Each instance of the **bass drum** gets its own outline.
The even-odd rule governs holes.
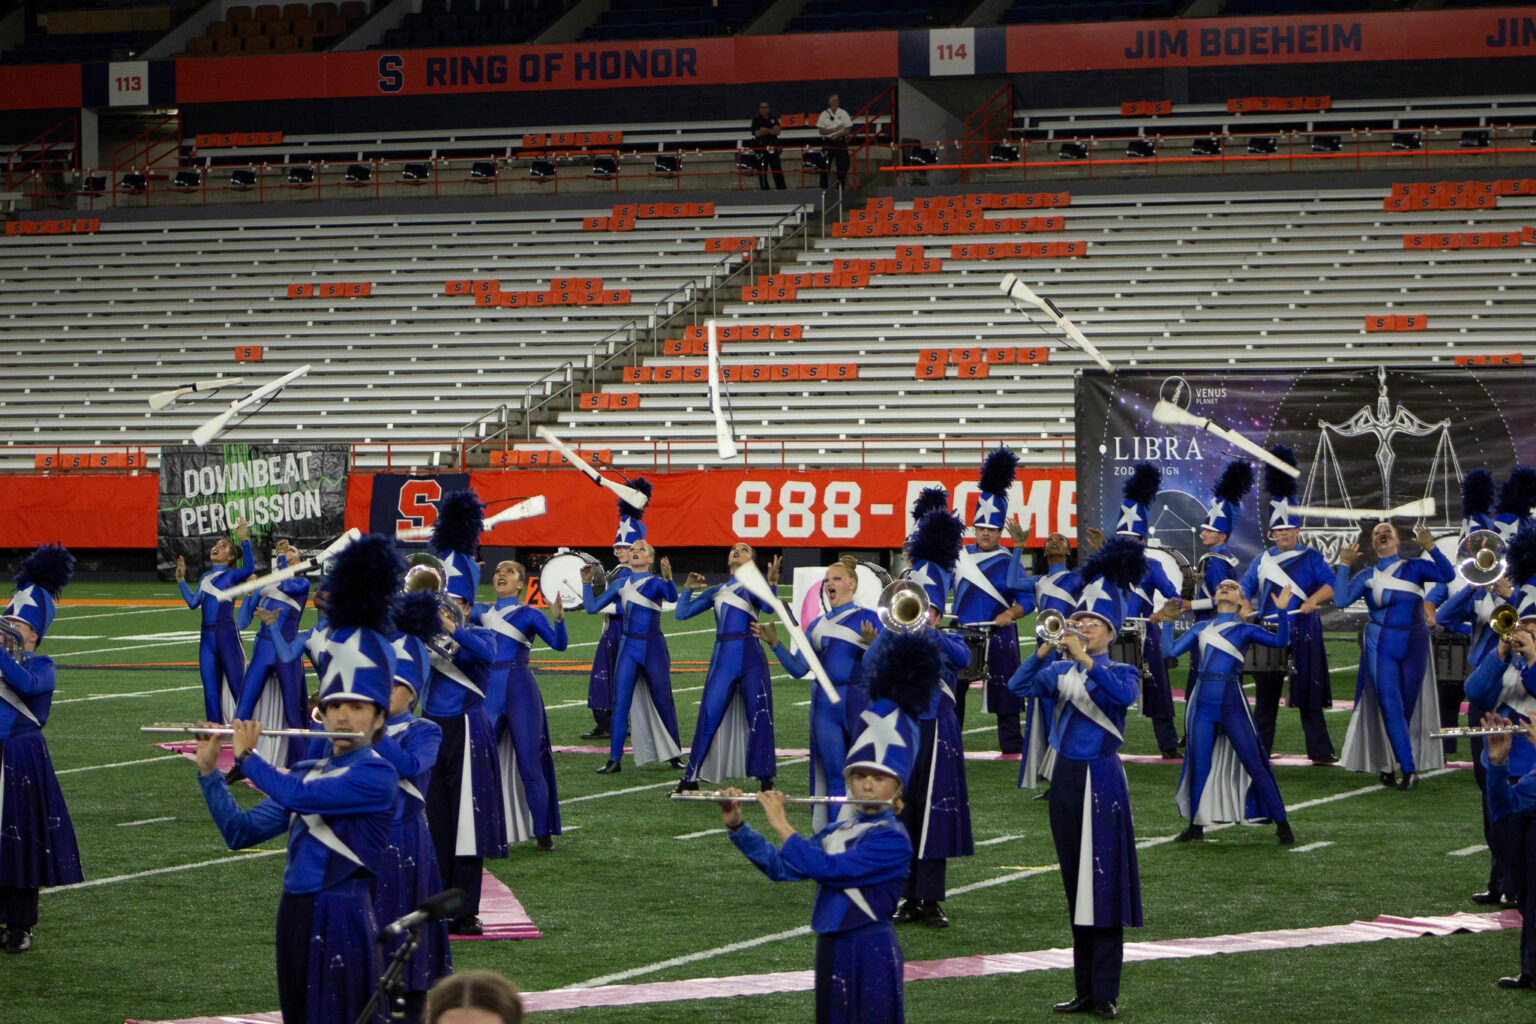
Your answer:
[[[1180,593],[1175,596],[1188,600],[1192,598],[1197,584],[1194,569],[1185,555],[1178,549],[1148,545],[1144,550],[1148,561],[1157,561],[1162,567],[1170,582],[1180,589]]]
[[[857,585],[854,596],[854,602],[860,606],[873,610],[878,608],[880,596],[893,581],[889,573],[877,563],[865,561],[858,563],[856,571]]]
[[[598,579],[607,579],[599,560],[586,552],[564,551],[554,555],[547,560],[539,575],[540,589],[547,602],[554,603],[557,599],[561,606],[567,610],[583,606],[583,586],[581,575],[583,567],[590,566],[596,570]]]

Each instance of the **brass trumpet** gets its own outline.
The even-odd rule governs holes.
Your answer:
[[[8,621],[0,618],[0,649],[6,654],[14,657],[24,649],[25,643],[22,633]]]
[[[440,609],[445,610],[458,626],[463,626],[466,617],[462,608],[446,591],[447,574],[440,560],[430,554],[418,553],[410,556],[409,565],[403,581],[404,592],[429,591],[436,595]],[[441,632],[426,644],[433,651],[450,660],[458,653],[458,644],[449,632]]]
[[[1514,605],[1506,603],[1496,608],[1490,618],[1489,627],[1493,632],[1501,637],[1506,637],[1520,625],[1520,617],[1517,609]]]
[[[1086,633],[1073,625],[1061,612],[1049,610],[1037,616],[1036,627],[1036,635],[1038,640],[1045,643],[1059,643],[1065,635],[1075,636],[1082,640],[1087,641]]]
[[[892,632],[915,633],[930,626],[929,608],[930,601],[922,586],[910,580],[899,580],[892,583],[883,590],[878,601],[878,616],[883,626]]]

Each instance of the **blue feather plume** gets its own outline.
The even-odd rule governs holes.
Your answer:
[[[325,611],[328,623],[334,629],[357,626],[388,634],[392,632],[392,608],[406,565],[389,537],[379,534],[369,534],[350,545],[337,555],[332,565]]]
[[[927,710],[943,669],[943,654],[931,630],[924,629],[913,633],[886,632],[862,660],[862,670],[871,700],[889,699],[909,716],[916,719]]]
[[[1492,511],[1496,488],[1495,480],[1487,469],[1475,469],[1465,474],[1461,487],[1461,501],[1462,517],[1467,518],[1475,515],[1486,516]]]
[[[1118,537],[1108,540],[1100,550],[1090,557],[1081,570],[1081,576],[1085,583],[1101,577],[1121,589],[1138,582],[1145,576],[1147,569],[1147,560],[1142,544],[1129,538]]]
[[[1019,460],[1017,455],[1006,447],[1000,447],[987,456],[982,468],[978,487],[983,492],[1006,495],[1016,478],[1016,467]]]
[[[945,510],[935,510],[924,516],[918,523],[916,529],[909,539],[908,561],[912,563],[923,561],[937,564],[947,572],[953,572],[963,540],[964,527],[960,520]]]
[[[1266,463],[1264,474],[1264,485],[1266,491],[1273,500],[1287,500],[1295,496],[1297,488],[1296,478]],[[1289,446],[1277,445],[1269,449],[1270,453],[1293,467],[1298,465],[1295,453]]]
[[[923,518],[931,512],[939,510],[947,510],[949,505],[949,495],[943,487],[929,487],[923,489],[916,498],[911,508],[911,518],[914,524],[920,523]]]
[[[1149,463],[1141,462],[1134,465],[1132,474],[1123,487],[1123,495],[1126,499],[1142,505],[1149,505],[1155,498],[1161,486],[1162,473],[1157,467]]]
[[[441,631],[439,616],[440,605],[436,592],[421,590],[407,592],[397,597],[394,608],[394,627],[396,631],[429,641]]]
[[[1518,589],[1536,576],[1536,525],[1528,522],[1521,525],[1511,538],[1505,552],[1506,574]]]
[[[1536,467],[1515,466],[1498,492],[1497,510],[1501,514],[1513,515],[1524,518],[1530,515],[1532,507],[1536,505]]]
[[[71,580],[76,562],[74,556],[61,544],[52,543],[39,546],[33,553],[23,560],[14,580],[19,588],[36,584],[56,600]]]
[[[620,498],[618,505],[620,515],[629,517],[638,520],[643,518],[644,508],[637,507]],[[629,482],[629,486],[645,495],[649,499],[653,492],[653,486],[646,478],[640,477]]]
[[[431,541],[433,549],[440,554],[453,551],[473,557],[478,552],[479,538],[483,530],[485,506],[472,489],[448,492],[441,500],[437,519],[433,527]]]
[[[1242,499],[1252,489],[1254,477],[1251,465],[1246,460],[1235,460],[1228,463],[1213,488],[1213,496],[1240,507]]]

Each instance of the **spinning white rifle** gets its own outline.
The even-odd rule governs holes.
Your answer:
[[[265,575],[248,579],[237,585],[226,590],[213,590],[218,600],[226,600],[260,590],[266,586],[287,580],[329,561],[347,547],[361,538],[361,531],[357,528],[352,528],[323,550],[307,559],[299,561]]]
[[[735,577],[746,589],[769,605],[795,639],[798,648],[804,655],[809,668],[831,703],[840,703],[840,698],[813,646],[779,598],[774,587],[768,583],[754,563],[748,561],[735,571]]]
[[[645,508],[649,499],[645,494],[631,487],[607,479],[571,447],[563,442],[545,427],[539,426],[536,431],[537,435],[569,460],[573,466],[586,475],[595,483],[608,489],[622,500],[639,509]]]
[[[717,450],[720,458],[727,461],[735,458],[738,453],[738,448],[722,404],[723,387],[718,352],[718,334],[713,319],[706,321],[706,337],[708,368],[708,388],[711,411],[716,425]]]
[[[1027,307],[1041,311],[1056,324],[1066,336],[1062,342],[1069,347],[1078,349],[1093,358],[1106,372],[1115,372],[1112,365],[1102,353],[1060,309],[1049,299],[1039,296],[1012,273],[1004,275],[999,288],[1022,310]]]
[[[1416,500],[1389,509],[1375,508],[1334,508],[1310,506],[1292,506],[1290,511],[1301,516],[1328,519],[1353,520],[1385,520],[1395,518],[1420,518],[1434,515],[1436,511],[1436,502],[1432,497]]]
[[[545,496],[539,495],[521,500],[486,518],[482,526],[482,531],[487,532],[504,523],[539,517],[546,513],[547,509]],[[428,526],[408,527],[397,530],[396,539],[400,542],[418,542],[430,540],[434,528]]]
[[[212,393],[225,387],[237,385],[243,382],[243,377],[229,377],[207,381],[197,382],[154,394],[149,397],[148,402],[152,411],[160,411],[170,406],[182,397]]]
[[[245,396],[232,402],[229,408],[201,425],[193,434],[193,443],[200,446],[209,444],[222,433],[234,417],[256,411],[277,396],[285,386],[309,372],[311,365],[305,364],[297,369],[255,389]]]
[[[1153,410],[1152,419],[1160,424],[1187,426],[1205,430],[1243,450],[1269,465],[1293,477],[1299,477],[1300,470],[1272,454],[1261,445],[1249,439],[1235,430],[1216,423],[1210,419],[1191,413],[1168,400],[1159,400]]]

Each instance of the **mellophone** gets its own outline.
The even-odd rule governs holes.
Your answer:
[[[835,796],[783,796],[783,803],[791,805],[840,805],[851,804],[865,806],[895,807],[893,801],[864,799],[833,795]],[[697,802],[720,803],[731,802],[760,803],[758,794],[752,793],[729,795],[719,791],[713,792],[672,792],[668,798],[678,802]]]
[[[193,723],[156,723],[139,728],[142,734],[159,735],[232,736],[234,731],[232,727],[226,726],[209,727]],[[298,729],[264,729],[260,734],[265,737],[283,737],[317,739],[342,739],[357,740],[366,738],[366,734],[355,732],[329,731]]]

